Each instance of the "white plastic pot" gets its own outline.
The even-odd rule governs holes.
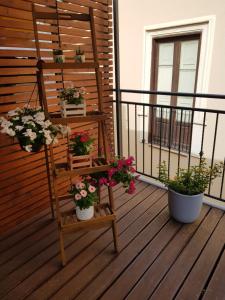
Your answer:
[[[82,221],[91,219],[92,217],[93,219],[94,213],[94,206],[90,206],[89,208],[81,209],[77,206],[76,207],[76,215],[78,219]]]
[[[183,223],[191,223],[195,221],[199,216],[201,211],[203,200],[203,194],[193,195],[192,196],[181,194],[169,189],[168,194],[168,200],[170,215],[176,220]]]

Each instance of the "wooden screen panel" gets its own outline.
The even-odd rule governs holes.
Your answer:
[[[1,0],[0,5],[0,116],[4,116],[7,111],[25,105],[30,97],[36,82],[36,69],[37,57],[35,45],[31,9],[33,3],[39,4],[40,11],[54,12],[56,8],[56,0]],[[0,232],[6,231],[49,206],[49,197],[45,163],[45,156],[43,150],[36,154],[30,154],[22,151],[16,141],[0,133]],[[108,91],[112,86],[112,40],[111,1],[105,0],[65,0],[58,3],[58,9],[78,13],[87,13],[90,6],[94,8],[97,38],[98,54],[99,60],[103,74],[104,103],[103,107],[109,115],[107,123],[109,132],[113,133],[112,110],[112,93]],[[77,44],[82,44],[86,54],[87,60],[91,61],[93,57],[89,27],[85,22],[76,22],[72,27],[69,21],[61,21],[60,30],[62,37],[63,48],[66,52],[67,62],[72,60]],[[38,25],[42,48],[41,55],[47,60],[52,61],[52,50],[58,39],[57,34],[57,28],[53,22],[45,20]],[[91,73],[81,75],[67,70],[64,75],[64,80],[73,82],[78,86],[85,86],[88,92],[87,96],[89,109],[96,105],[97,95],[95,76]],[[45,77],[48,91],[47,92],[53,112],[57,108],[58,98],[58,88],[62,87],[62,75],[52,72],[48,72]],[[93,134],[97,141],[97,124],[79,124],[79,128],[72,128],[76,130],[87,129]],[[60,161],[65,155],[66,141],[61,139],[59,147],[55,148],[56,156]],[[67,181],[62,180],[60,186],[64,192],[68,189]],[[36,90],[31,101],[31,105],[35,105],[37,96]],[[113,136],[110,134],[111,149],[113,152]]]

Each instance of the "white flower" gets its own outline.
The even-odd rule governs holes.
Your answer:
[[[3,117],[1,119],[1,126],[3,127],[7,127],[7,128],[13,125],[14,124]]]
[[[28,121],[33,120],[33,117],[30,115],[26,116],[24,116],[22,117],[22,121],[23,123],[27,123]]]
[[[32,145],[27,145],[23,148],[28,152],[31,152],[32,150]]]
[[[37,112],[34,116],[34,118],[38,121],[44,121],[45,119],[45,117],[44,112]]]
[[[37,134],[36,133],[31,130],[33,129],[27,129],[26,132],[23,133],[23,135],[29,137],[32,142],[37,136]]]
[[[19,108],[14,109],[16,110],[12,110],[8,112],[8,116],[13,117],[13,116],[17,116],[20,111],[21,113],[21,109]]]
[[[47,128],[51,125],[53,124],[48,120],[47,119],[44,123],[43,121],[43,127],[46,128]]]
[[[1,131],[1,133],[5,133],[9,135],[10,136],[15,136],[15,134],[16,134],[14,130],[7,127],[3,128]]]
[[[55,137],[53,140],[53,144],[57,144],[58,143],[58,139]]]
[[[15,129],[19,131],[23,130],[24,127],[19,125],[18,125],[14,127],[16,128]]]

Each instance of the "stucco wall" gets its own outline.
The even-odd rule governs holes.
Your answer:
[[[208,87],[204,90],[199,90],[199,92],[220,93],[225,94],[225,0],[217,0],[213,1],[209,0],[166,0],[162,1],[144,0],[139,1],[133,0],[119,0],[120,39],[121,82],[121,88],[142,89],[144,52],[144,27],[159,24],[208,16],[215,16],[215,26],[214,39],[212,51],[212,55]],[[205,134],[204,152],[210,157],[212,153],[213,138],[214,136],[215,116],[208,116]],[[219,159],[224,159],[225,149],[223,139],[225,124],[224,118],[220,118],[219,122],[215,156]],[[209,99],[206,104],[208,108],[220,109],[225,110],[225,100],[214,100]],[[122,100],[132,100],[141,101],[141,96],[124,94]]]

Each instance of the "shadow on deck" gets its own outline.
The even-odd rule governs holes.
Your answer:
[[[225,269],[224,233],[225,223],[225,217],[223,211],[205,206],[198,221],[190,225],[182,225],[169,218],[167,204],[167,193],[159,188],[140,182],[137,186],[137,193],[131,197],[119,187],[114,189],[119,237],[120,254],[116,256],[113,251],[112,233],[110,229],[103,229],[95,231],[69,234],[66,239],[66,250],[68,261],[66,267],[61,268],[59,258],[59,250],[56,223],[50,220],[50,212],[46,211],[22,224],[18,225],[17,229],[2,236],[0,243],[0,299],[24,299],[81,299],[85,300],[98,299],[158,299],[225,299],[224,273]]]

